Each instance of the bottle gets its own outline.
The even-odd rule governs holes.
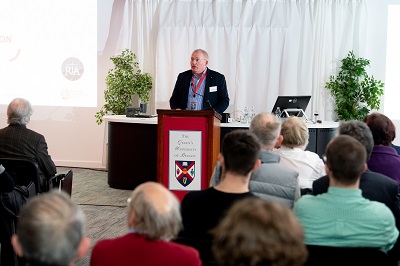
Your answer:
[[[252,108],[250,112],[250,121],[255,117],[256,113],[254,106],[252,106]]]
[[[281,118],[282,111],[281,113],[280,107],[277,107],[275,111],[275,115],[276,117]]]
[[[243,119],[242,123],[248,123],[249,112],[248,111],[247,107],[245,107],[243,113]]]

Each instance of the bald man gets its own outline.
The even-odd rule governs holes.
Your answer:
[[[131,196],[128,200],[128,221],[129,233],[121,237],[110,239],[100,240],[94,247],[91,256],[90,265],[94,266],[111,265],[183,265],[201,265],[198,251],[193,248],[168,241],[177,235],[182,226],[181,223],[180,206],[178,201],[174,195],[162,185],[154,182],[147,182],[140,185],[132,192]]]

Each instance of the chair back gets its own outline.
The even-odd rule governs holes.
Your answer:
[[[55,177],[51,179],[52,184],[52,188],[55,189],[61,190],[65,192],[71,196],[72,194],[72,186],[73,176],[73,172],[74,171],[70,170],[65,174],[57,174]]]
[[[328,266],[333,265],[339,265],[343,266],[358,265],[369,266],[367,265],[393,266],[398,264],[391,260],[387,253],[377,248],[359,247],[341,247],[323,246],[307,245],[309,255],[308,259],[304,265],[307,266],[317,266],[324,265]]]
[[[38,163],[32,160],[21,158],[0,158],[0,162],[5,168],[8,173],[13,177],[16,184],[21,186],[25,186],[29,188],[29,196],[33,196],[41,192],[39,169]],[[34,186],[31,186],[33,182]]]

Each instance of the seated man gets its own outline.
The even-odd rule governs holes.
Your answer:
[[[386,176],[379,173],[373,172],[367,168],[367,170],[361,175],[359,187],[362,192],[362,196],[370,200],[384,203],[392,212],[396,221],[396,228],[400,228],[399,192],[398,185],[396,181]],[[348,135],[353,137],[361,143],[366,148],[367,156],[366,160],[368,161],[372,151],[374,143],[371,131],[367,125],[364,122],[352,120],[354,121],[346,121],[341,123],[338,129],[338,133],[341,135]],[[313,182],[313,194],[316,195],[328,192],[329,182],[329,176],[323,176]],[[398,238],[394,248],[390,251],[390,255],[397,261],[400,257],[400,242]]]
[[[12,236],[12,244],[18,256],[23,257],[27,263],[26,265],[57,265],[62,266],[73,265],[75,260],[84,256],[88,250],[90,245],[90,240],[84,236],[85,226],[84,213],[77,205],[72,202],[69,196],[63,192],[53,191],[35,197],[26,203],[21,210],[17,226],[17,234]]]
[[[31,105],[27,100],[21,98],[17,98],[12,100],[7,109],[7,120],[8,126],[0,130],[0,157],[21,158],[29,159],[38,162],[42,186],[44,185],[44,180],[55,175],[56,173],[56,167],[49,154],[48,153],[48,148],[44,136],[34,131],[27,128],[26,126],[29,122],[33,111]]]
[[[395,218],[400,222],[399,202],[398,187],[397,182],[384,175],[374,172],[368,169],[361,174],[359,187],[362,192],[362,196],[370,200],[381,202],[385,204],[392,212]],[[339,135],[348,135],[353,137],[361,143],[366,148],[367,156],[367,161],[369,160],[374,144],[372,134],[368,126],[363,122],[352,120],[354,121],[346,121],[341,123],[338,129]],[[319,195],[328,191],[329,183],[329,176],[323,176],[313,182],[313,195]]]
[[[374,141],[374,145],[368,164],[370,170],[376,172],[380,173],[389,177],[397,181],[398,184],[400,184],[400,156],[392,146],[392,142],[396,136],[396,130],[395,126],[391,120],[386,116],[382,114],[378,113],[373,113],[364,118],[366,123],[371,130],[373,137]]]
[[[219,184],[206,190],[189,192],[182,200],[181,209],[183,228],[178,237],[177,242],[184,243],[196,247],[199,251],[204,265],[212,261],[211,246],[212,236],[210,230],[216,226],[234,202],[245,198],[254,196],[249,190],[249,180],[251,175],[260,165],[259,159],[261,146],[255,135],[246,130],[236,130],[226,134],[222,142],[221,149],[218,160],[222,168],[222,178]]]
[[[214,237],[213,252],[217,265],[222,266],[249,265],[247,266],[268,265],[277,265],[298,266],[303,265],[307,257],[307,252],[304,242],[303,230],[300,224],[290,209],[285,206],[269,201],[255,198],[248,198],[234,204],[222,221],[213,231]]]
[[[328,192],[317,196],[305,195],[297,201],[294,207],[294,211],[305,231],[305,244],[310,245],[345,247],[368,247],[382,249],[386,251],[390,250],[396,241],[399,233],[395,225],[395,219],[389,208],[379,202],[371,201],[362,197],[359,187],[360,176],[366,169],[366,159],[367,155],[365,147],[358,141],[352,137],[344,135],[340,135],[331,140],[326,149],[326,160],[325,169],[329,178],[329,185]]]
[[[291,116],[282,123],[281,135],[283,136],[283,140],[279,149],[275,150],[281,157],[280,163],[298,172],[299,174],[298,178],[302,196],[310,192],[312,187],[312,182],[318,178],[326,174],[324,168],[323,162],[317,153],[305,150],[308,144],[309,134],[308,128],[304,120],[302,120],[297,117]]]
[[[261,154],[260,152],[261,165],[251,176],[249,186],[250,191],[255,194],[255,195],[264,199],[271,200],[283,203],[293,209],[294,202],[300,197],[300,191],[297,178],[299,173],[284,165],[280,164],[280,155],[273,151],[274,147],[282,142],[282,134],[280,136],[281,124],[278,118],[272,114],[260,113],[252,119],[249,130],[257,136],[262,145]],[[210,181],[210,185],[213,186],[221,181],[221,166],[217,163]]]
[[[91,256],[90,265],[94,266],[107,265],[171,265],[181,266],[188,265],[201,265],[201,263],[198,252],[192,248],[168,241],[177,235],[181,227],[181,218],[179,210],[179,203],[175,196],[162,185],[154,182],[147,182],[136,187],[128,201],[128,219],[129,233],[121,237],[99,241],[94,247]]]

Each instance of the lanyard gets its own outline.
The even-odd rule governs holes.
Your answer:
[[[192,87],[193,93],[194,91],[193,97],[195,97],[205,77],[206,77],[207,69],[206,69],[197,85],[195,89],[193,91],[194,82],[194,78],[192,75],[192,82],[191,80]]]

